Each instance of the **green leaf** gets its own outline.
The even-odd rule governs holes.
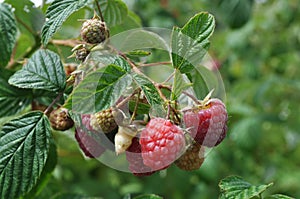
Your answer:
[[[6,66],[10,59],[11,54],[16,41],[17,32],[17,28],[16,23],[12,9],[9,5],[4,3],[0,3],[0,50],[1,54],[0,59],[0,67],[2,66]]]
[[[60,28],[63,23],[70,15],[88,4],[88,0],[63,0],[65,1],[59,0],[55,0],[48,8],[46,12],[46,16],[47,20],[42,29],[42,42],[45,47],[55,32]]]
[[[15,86],[22,88],[28,88],[41,89],[51,91],[63,91],[65,87],[66,83],[66,75],[62,64],[59,56],[55,53],[51,51],[47,50],[39,50],[35,52],[24,67],[13,75],[9,80],[9,83]]]
[[[53,197],[51,198],[53,199],[102,199],[102,197],[90,197],[74,193],[61,193]]]
[[[161,105],[162,104],[162,100],[156,88],[152,82],[145,76],[138,74],[134,73],[133,72],[132,77],[135,82],[141,89],[147,100],[151,106]]]
[[[279,194],[274,194],[276,195],[272,195],[265,198],[268,199],[296,199],[285,195]]]
[[[141,20],[139,16],[134,13],[130,11],[129,11],[128,15],[125,19],[124,18],[122,23],[116,26],[112,27],[110,27],[110,34],[113,35],[129,30],[137,28],[141,28],[142,27],[141,22]]]
[[[117,101],[131,84],[132,82],[132,78],[129,73],[130,69],[127,64],[119,66],[114,64],[112,64],[105,67],[97,70],[87,75],[83,81],[76,87],[72,95],[68,99],[65,105],[65,107],[72,110],[77,113],[91,113],[100,111],[105,109],[115,104]],[[121,63],[120,59],[118,62]]]
[[[150,109],[150,105],[142,102],[139,102],[138,105],[136,113],[139,114],[148,114]],[[129,109],[132,113],[135,110],[136,102],[137,101],[130,100],[129,103]]]
[[[154,194],[143,194],[145,195],[141,195],[133,198],[134,199],[164,199],[162,197]]]
[[[41,112],[30,112],[12,120],[8,123],[5,124],[0,132],[0,155],[1,153],[0,162],[0,197],[8,199],[11,198],[17,198],[31,190],[35,185],[40,177],[47,160],[50,144],[51,137],[50,130],[50,125],[47,117]]]
[[[174,68],[178,68],[182,73],[186,73],[191,71],[195,66],[199,64],[207,52],[210,43],[208,39],[212,34],[214,30],[215,26],[215,21],[214,16],[210,14],[205,12],[201,12],[193,17],[185,24],[183,28],[174,27],[172,33],[171,47],[172,49],[171,57]]]
[[[33,2],[29,0],[16,1],[14,0],[5,0],[5,2],[10,4],[15,10],[14,12],[16,17],[21,20],[23,24],[27,24],[25,25],[30,28],[33,32],[40,32],[41,29],[45,21],[45,18],[43,13],[40,8],[36,8]],[[18,25],[19,29],[23,32],[28,31],[23,25],[19,23]]]
[[[174,80],[173,82],[172,89],[171,100],[177,100],[177,98],[181,95],[182,91],[183,91],[191,85],[191,84],[188,83],[184,81],[183,75],[179,72],[181,71],[175,70]]]
[[[126,5],[123,1],[119,0],[100,0],[99,2],[103,16],[105,20],[109,27],[112,27],[122,23],[125,18],[127,17],[128,13],[128,9]]]
[[[266,189],[273,185],[273,183],[271,183],[267,185],[260,185],[256,186],[249,183],[245,181],[240,177],[236,176],[230,176],[220,181],[219,186],[221,191],[221,195],[220,198],[223,199],[254,199],[255,197],[259,197]]]
[[[209,93],[209,89],[207,83],[204,78],[206,77],[198,70],[192,70],[188,75],[190,78],[191,82],[193,82],[192,86],[196,96],[198,99],[202,99]]]
[[[8,84],[8,80],[11,75],[11,72],[6,71],[8,70],[2,69],[0,67],[0,75],[1,73],[0,80],[0,115],[1,117],[13,115],[19,113],[31,103],[32,93],[30,90],[20,89],[15,87]]]
[[[181,30],[182,33],[190,37],[195,40],[199,43],[201,43],[206,40],[208,40],[211,35],[213,34],[215,26],[215,21],[214,16],[206,12],[202,12],[197,14],[188,21]]]
[[[31,191],[27,194],[26,194],[25,198],[36,198],[41,192],[45,187],[52,176],[52,171],[54,170],[57,163],[57,150],[54,140],[50,140],[50,144],[49,153],[46,163],[40,177],[37,182],[35,187],[33,187]]]

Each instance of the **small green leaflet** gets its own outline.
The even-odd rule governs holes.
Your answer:
[[[0,67],[4,67],[9,62],[12,51],[16,41],[17,31],[17,27],[16,22],[14,16],[14,14],[10,5],[4,3],[0,3],[0,50],[1,54],[0,59]]]
[[[236,176],[230,176],[220,181],[219,185],[221,192],[220,199],[253,199],[258,197],[267,189],[274,184],[272,183],[271,183],[267,185],[260,185],[256,186],[249,183],[245,181],[240,177]]]
[[[89,0],[55,0],[48,8],[46,12],[46,22],[43,27],[42,30],[42,43],[45,47],[46,46],[51,38],[54,34],[61,26],[66,19],[73,13],[78,10],[87,5],[88,1]]]
[[[181,74],[179,70],[175,70],[174,79],[172,87],[171,100],[177,100],[177,99],[185,89],[191,86],[191,84],[186,82],[185,81],[183,75],[184,74]]]
[[[0,198],[12,199],[17,198],[25,194],[35,186],[42,172],[47,160],[49,151],[51,136],[50,131],[51,131],[48,119],[42,112],[30,112],[12,120],[4,125],[0,133],[0,177]]]
[[[0,75],[1,73],[0,80],[0,117],[8,116],[13,115],[18,113],[28,106],[31,102],[32,94],[31,90],[17,88],[8,84],[8,80],[12,73],[4,69],[0,68]]]
[[[140,74],[133,73],[132,76],[132,77],[134,81],[137,85],[139,87],[140,87],[143,92],[143,93],[151,106],[161,105],[162,104],[162,100],[155,86],[147,77]]]
[[[126,20],[126,18],[128,14],[128,9],[126,5],[123,1],[119,0],[99,0],[100,7],[102,12],[103,12],[103,16],[105,20],[109,27],[112,27],[122,23],[125,18]]]
[[[276,195],[272,195],[265,198],[266,199],[296,199],[285,195],[279,194],[274,194]]]
[[[100,111],[105,109],[115,104],[119,98],[123,95],[126,90],[132,83],[132,78],[129,73],[130,71],[130,67],[125,60],[121,66],[111,64],[103,68],[101,68],[87,75],[83,81],[76,87],[72,95],[68,99],[65,105],[66,108],[71,109],[76,113],[91,113]],[[123,62],[119,60],[115,62],[122,63]]]
[[[197,14],[193,17],[185,24],[183,28],[174,27],[172,33],[172,40],[171,45],[172,51],[171,55],[173,66],[174,68],[178,68],[183,74],[191,71],[195,66],[199,64],[207,52],[210,43],[208,39],[212,34],[214,30],[215,26],[215,21],[214,16],[210,14],[205,12],[200,12],[202,13]]]
[[[40,89],[50,91],[63,91],[66,85],[66,75],[64,71],[63,65],[60,60],[60,57],[55,53],[51,51],[47,50],[43,50],[41,49],[34,53],[25,66],[20,70],[15,73],[9,80],[10,84],[20,88],[27,88]]]
[[[140,195],[133,198],[134,199],[164,199],[162,197],[154,194],[143,194],[145,195]]]

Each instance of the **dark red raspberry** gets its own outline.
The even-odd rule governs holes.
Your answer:
[[[227,121],[228,117],[227,113],[226,108],[222,101],[218,99],[214,98],[208,100],[208,101],[196,108],[189,110],[184,113],[184,119],[185,125],[188,130],[195,141],[202,145],[209,147],[213,147],[216,146],[222,142],[226,135],[227,129]]]
[[[90,122],[91,118],[91,114],[82,114],[81,117],[82,126],[83,124],[84,126],[87,130],[92,132],[95,131],[97,131],[91,126]]]
[[[141,146],[139,142],[138,138],[134,137],[132,140],[132,144],[130,146],[126,151],[126,158],[129,163],[129,169],[134,175],[139,176],[148,176],[156,172],[154,171],[152,171],[148,166],[144,165],[142,156],[141,151]]]
[[[144,164],[148,166],[154,170],[159,170],[167,167],[177,159],[181,154],[185,146],[185,140],[183,132],[178,126],[174,125],[171,121],[161,118],[155,118],[150,120],[145,129],[142,131],[140,141],[142,153],[143,160]]]
[[[191,146],[186,150],[186,151],[180,158],[175,161],[176,166],[183,170],[190,171],[199,169],[204,161],[204,156],[205,150],[204,146],[202,146],[196,142]]]
[[[96,158],[100,156],[105,150],[105,148],[91,135],[88,134],[91,132],[84,131],[82,128],[78,127],[77,127],[75,131],[75,137],[80,147],[86,156],[92,158]]]

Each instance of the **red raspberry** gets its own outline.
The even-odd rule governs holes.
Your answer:
[[[142,153],[143,160],[144,164],[148,166],[154,170],[158,170],[166,168],[180,156],[182,151],[185,146],[185,140],[183,132],[178,126],[174,125],[171,121],[161,118],[155,118],[150,120],[145,129],[142,131],[140,141]]]
[[[154,171],[152,171],[151,168],[150,168],[143,163],[143,160],[141,152],[141,146],[139,142],[138,138],[134,137],[132,140],[132,144],[130,146],[126,151],[126,158],[129,163],[129,169],[134,175],[139,176],[148,176],[156,172]]]
[[[86,156],[92,158],[96,158],[100,156],[105,150],[105,149],[102,144],[102,139],[92,126],[90,124],[91,115],[89,114],[82,114],[81,117],[81,122],[82,126],[78,127],[76,127],[75,132],[75,137],[80,147]],[[99,140],[96,140],[96,135],[98,139],[99,137]],[[98,141],[100,141],[101,138],[101,143]]]
[[[80,147],[86,156],[92,158],[96,158],[100,156],[105,150],[105,148],[99,143],[98,143],[96,139],[90,135],[89,134],[86,130],[85,132],[82,128],[77,127],[75,131],[75,137]]]
[[[227,121],[228,117],[227,113],[226,108],[222,101],[218,99],[214,98],[210,99],[198,108],[189,110],[184,113],[184,121],[186,127],[189,131],[194,140],[200,144],[205,146],[210,147],[216,146],[222,142],[226,135],[227,129]]]
[[[96,131],[91,125],[91,123],[90,125],[91,115],[89,114],[82,114],[81,117],[82,124],[83,124],[85,128],[89,131]]]

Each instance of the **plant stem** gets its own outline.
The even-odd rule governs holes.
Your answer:
[[[140,64],[139,67],[147,67],[152,66],[165,65],[169,65],[172,63],[168,61],[164,61],[166,62],[160,62],[150,63],[144,64]]]
[[[101,21],[103,21],[104,23],[104,18],[102,13],[100,5],[98,1],[99,0],[95,0],[96,5],[98,10]]]
[[[141,95],[141,91],[139,90],[136,101],[134,109],[132,116],[130,120],[130,125],[132,123],[135,118],[138,107],[140,95]]]
[[[67,40],[52,40],[49,42],[55,45],[60,45],[69,47],[73,47],[72,48],[79,44],[81,44],[81,42],[77,40],[71,39]]]
[[[60,92],[57,96],[51,103],[44,112],[45,115],[49,114],[49,113],[51,109],[54,105],[54,104],[58,102],[63,95],[63,92]]]

